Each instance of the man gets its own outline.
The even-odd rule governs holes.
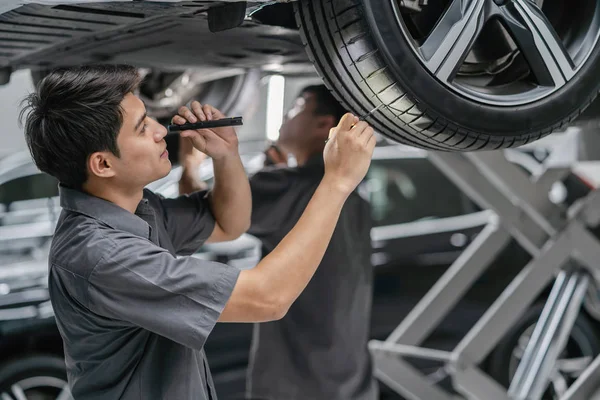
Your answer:
[[[166,128],[147,116],[143,102],[134,95],[140,79],[134,67],[98,65],[55,70],[41,82],[23,110],[26,140],[37,167],[59,179],[62,209],[49,256],[49,290],[58,326],[63,339],[69,385],[75,399],[186,399],[217,400],[202,346],[216,322],[260,322],[281,319],[312,277],[326,249],[343,204],[367,171],[375,142],[372,129],[348,113],[333,132],[324,153],[326,172],[301,220],[276,249],[255,268],[247,271],[190,257],[205,241],[227,241],[238,236],[249,226],[251,205],[249,185],[239,157],[237,135],[232,127],[181,132],[192,140],[194,147],[213,158],[215,177],[213,190],[167,200],[143,188],[151,182],[165,176],[171,168],[165,142]],[[190,109],[183,107],[173,121],[179,124],[224,117],[216,108],[194,102]],[[315,234],[313,227],[318,223],[321,228]]]
[[[371,360],[367,345],[369,339],[370,313],[372,298],[372,275],[370,231],[371,227],[370,209],[367,203],[354,191],[345,203],[331,241],[319,268],[305,290],[281,320],[255,325],[247,381],[247,398],[254,400],[374,400],[378,398],[378,387],[373,375]],[[324,85],[306,87],[297,98],[280,129],[280,137],[276,146],[270,145],[265,152],[267,167],[250,179],[252,193],[252,223],[249,232],[261,239],[263,256],[270,255],[298,221],[324,176],[323,151],[327,137],[345,112]],[[193,164],[193,151],[183,158],[185,180],[180,187],[190,191],[199,185],[199,179],[190,179],[197,168],[184,168]],[[293,154],[299,166],[294,168],[276,167],[287,164],[287,153]],[[320,223],[312,227],[315,233],[321,229]]]
[[[371,225],[369,204],[354,191],[345,203],[329,246],[315,275],[303,292],[281,320],[255,325],[248,373],[247,396],[254,400],[374,400],[378,398],[378,388],[373,376],[372,365],[368,347],[372,293],[372,275],[370,229]],[[269,151],[273,165],[286,162],[286,153],[292,154],[296,160],[297,168],[267,168],[251,177],[251,185],[253,206],[250,233],[261,239],[263,258],[271,253],[297,222],[323,177],[324,167],[322,154],[330,129],[334,128],[345,112],[324,84],[303,89],[283,121],[277,146],[281,151]],[[316,233],[321,228],[318,223],[313,228]]]

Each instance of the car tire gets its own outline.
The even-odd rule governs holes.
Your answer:
[[[395,17],[396,10],[390,0],[300,0],[295,7],[296,17],[307,53],[330,90],[350,111],[361,115],[373,110],[382,103],[386,105],[369,116],[367,120],[375,129],[396,141],[420,148],[453,151],[467,151],[516,147],[538,139],[554,131],[563,129],[580,114],[595,98],[600,88],[600,47],[596,43],[571,80],[547,96],[529,103],[515,106],[485,104],[451,90],[433,75],[416,55]]]
[[[7,362],[0,365],[0,398],[5,399],[19,399],[19,392],[21,391],[28,395],[27,398],[46,399],[54,399],[59,398],[59,394],[64,391],[68,391],[67,378],[64,360],[58,356],[36,355],[33,355]]]
[[[489,362],[488,366],[490,375],[502,385],[508,388],[510,384],[511,377],[514,373],[515,367],[513,356],[515,350],[519,344],[519,340],[525,332],[530,331],[537,321],[543,309],[544,304],[537,304],[530,308],[514,327],[510,330],[489,357]],[[568,358],[575,357],[589,357],[589,363],[600,353],[600,339],[593,324],[584,313],[580,313],[577,317],[566,348]],[[543,399],[553,399],[551,389],[548,389]]]

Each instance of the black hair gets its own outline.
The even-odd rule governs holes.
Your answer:
[[[25,118],[24,130],[26,142],[36,165],[40,170],[53,176],[64,186],[80,190],[87,179],[87,160],[90,155],[98,151],[110,151],[118,157],[117,136],[123,123],[123,113],[121,102],[128,93],[133,92],[138,88],[141,79],[135,67],[127,65],[89,65],[57,69],[51,72],[38,84],[36,92],[30,94],[21,102],[20,123]]]
[[[335,119],[336,125],[342,117],[347,111],[338,101],[324,84],[319,85],[314,85],[308,86],[301,90],[301,94],[309,93],[314,94],[317,102],[315,109],[315,115],[332,115]]]

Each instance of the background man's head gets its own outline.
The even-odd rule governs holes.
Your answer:
[[[25,119],[25,138],[33,158],[39,169],[57,178],[62,185],[80,190],[91,180],[99,182],[110,182],[114,185],[126,187],[146,184],[168,173],[171,164],[161,156],[166,147],[163,138],[167,130],[156,122],[146,117],[144,103],[133,94],[137,89],[141,79],[135,67],[123,65],[95,65],[56,69],[41,81],[35,93],[29,95],[24,101],[24,107],[21,112],[21,120]]]
[[[278,142],[282,148],[292,153],[303,152],[319,152],[323,150],[325,140],[329,134],[329,130],[337,125],[342,116],[347,112],[324,85],[306,86],[300,93],[290,109],[286,114],[280,130],[280,137]]]

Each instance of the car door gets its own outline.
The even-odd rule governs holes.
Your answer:
[[[402,157],[396,158],[374,159],[367,176],[367,188],[374,226],[371,234],[374,248],[373,261],[375,266],[402,263],[424,268],[431,265],[451,264],[488,221],[491,215],[488,211],[482,211],[425,157]]]

